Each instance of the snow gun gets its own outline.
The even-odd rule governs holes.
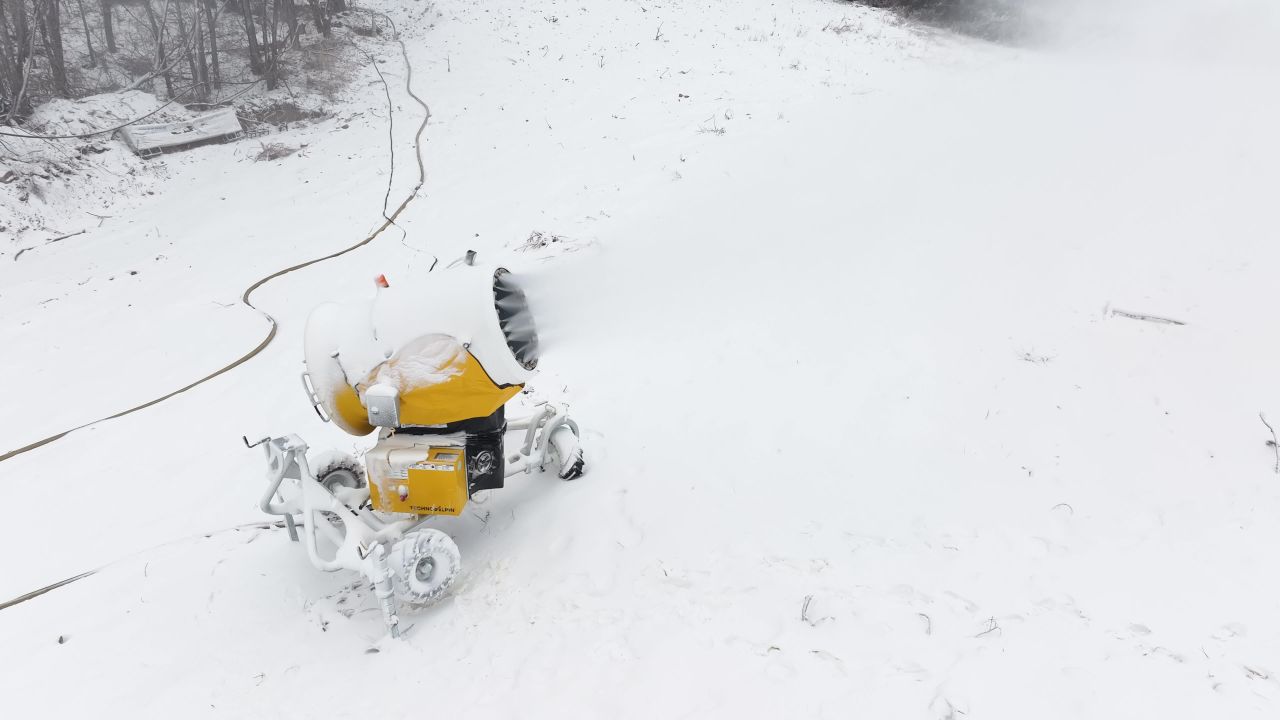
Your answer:
[[[311,563],[322,571],[359,571],[371,582],[391,636],[400,637],[399,604],[421,607],[441,599],[461,568],[459,549],[446,532],[425,526],[431,516],[460,514],[476,492],[501,488],[507,476],[552,468],[566,481],[582,474],[585,465],[577,427],[562,404],[543,403],[525,417],[506,418],[505,405],[522,390],[538,365],[538,337],[525,295],[506,269],[476,264],[473,251],[443,270],[426,274],[423,281],[390,288],[382,275],[374,299],[350,304],[324,303],[312,312],[305,327],[303,385],[319,417],[358,437],[377,432],[375,445],[360,459],[333,450],[308,457],[308,446],[296,435],[264,438],[249,447],[263,446],[268,463],[267,486],[259,505],[264,512],[283,517],[293,540],[301,539]],[[522,432],[514,452],[505,453],[506,436]]]

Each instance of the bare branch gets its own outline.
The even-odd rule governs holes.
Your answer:
[[[1116,308],[1110,308],[1110,314],[1137,320],[1160,324],[1164,324],[1180,326],[1186,325],[1184,321],[1152,315],[1130,312]]]
[[[1275,463],[1274,470],[1276,474],[1280,474],[1280,440],[1277,439],[1276,431],[1266,419],[1264,414],[1260,410],[1259,415],[1260,419],[1272,434],[1272,440],[1266,444],[1273,449],[1276,458]]]

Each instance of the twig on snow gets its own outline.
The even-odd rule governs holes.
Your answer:
[[[1152,315],[1139,313],[1134,313],[1116,308],[1110,308],[1110,314],[1128,318],[1138,320],[1160,324],[1164,324],[1180,326],[1186,325],[1186,323],[1179,320]]]
[[[983,631],[974,636],[976,637],[981,637],[993,632],[1003,632],[993,616],[988,619],[988,627]]]
[[[709,118],[711,122],[711,127],[709,128],[702,126],[699,127],[699,133],[719,135],[724,135],[727,129],[719,127],[716,122],[716,116],[714,115]]]
[[[925,623],[925,631],[926,635],[932,635],[932,622],[930,616],[924,613],[917,613],[920,617],[924,619]]]
[[[55,243],[68,238],[80,235],[85,233],[87,231],[82,229],[82,230],[72,233],[67,234],[44,241],[46,245]]]
[[[79,231],[63,235],[44,241],[43,245],[48,245],[73,237],[86,233],[87,231],[83,229]],[[36,246],[32,246],[19,249],[12,259],[16,261],[26,252],[34,248]]]
[[[801,616],[801,620],[813,627],[816,627],[822,623],[834,619],[829,616],[825,616],[817,618],[810,618],[809,613],[810,605],[815,596],[806,594],[802,605]]]
[[[1259,415],[1260,419],[1272,434],[1272,440],[1268,441],[1267,445],[1273,449],[1276,458],[1274,468],[1275,474],[1280,474],[1280,440],[1277,439],[1276,431],[1266,419],[1264,414],[1260,410]]]

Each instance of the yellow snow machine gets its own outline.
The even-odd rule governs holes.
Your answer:
[[[524,294],[506,269],[477,264],[472,251],[448,267],[392,288],[380,275],[375,298],[350,304],[325,303],[311,313],[305,331],[303,384],[319,417],[358,437],[378,433],[362,462],[344,453],[326,452],[308,457],[308,446],[296,435],[265,438],[248,446],[263,446],[268,463],[267,486],[259,505],[264,512],[284,517],[292,538],[303,542],[312,565],[324,571],[351,570],[362,572],[373,585],[391,636],[400,636],[399,605],[427,606],[444,596],[460,568],[459,548],[447,534],[424,524],[433,515],[459,515],[475,493],[502,487],[506,476],[550,468],[566,481],[582,474],[585,464],[577,427],[563,405],[545,402],[523,418],[506,418],[505,405],[523,389],[538,364],[538,335]],[[521,433],[513,452],[506,451],[508,433]]]

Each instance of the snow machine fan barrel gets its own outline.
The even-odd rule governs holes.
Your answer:
[[[305,328],[304,357],[312,399],[337,426],[354,435],[366,435],[376,427],[436,427],[493,414],[523,388],[537,365],[538,343],[537,331],[524,294],[506,268],[463,263],[447,269],[393,281],[372,299],[347,303],[323,303],[312,312]]]
[[[500,267],[494,274],[493,287],[495,305],[498,315],[500,326],[504,333],[508,347],[519,363],[526,369],[531,371],[536,368],[538,359],[538,338],[535,325],[523,290],[512,281],[510,272]]]

